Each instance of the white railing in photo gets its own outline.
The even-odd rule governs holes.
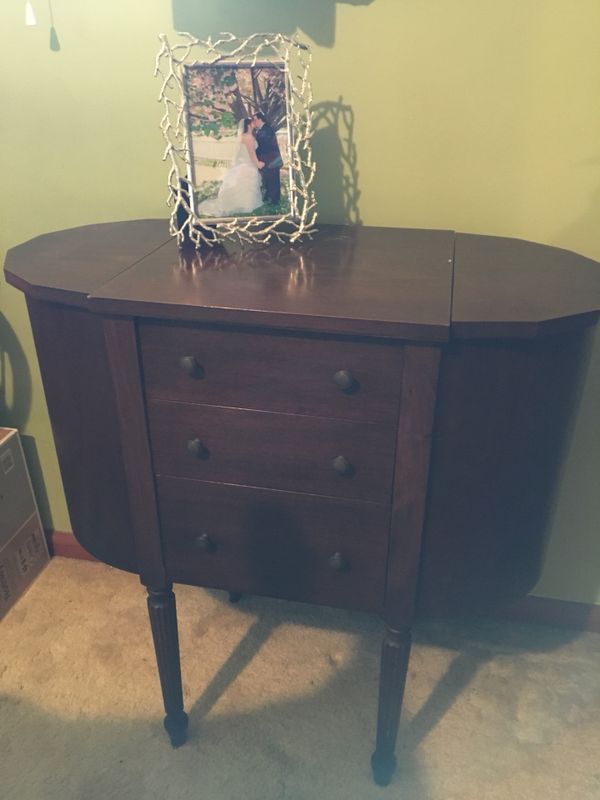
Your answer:
[[[192,150],[195,154],[194,165],[195,181],[197,185],[206,182],[222,180],[226,172],[233,164],[239,148],[239,136],[224,137],[220,139],[204,136],[192,135]],[[282,169],[286,169],[288,165],[288,157],[287,134],[286,130],[277,131],[277,137],[283,161]]]
[[[226,172],[232,165],[237,154],[239,146],[239,137],[235,135],[216,139],[212,137],[192,135],[192,150],[195,155],[194,161],[195,179],[197,185],[203,182],[221,180]]]

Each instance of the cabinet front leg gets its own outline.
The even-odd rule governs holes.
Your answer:
[[[163,589],[155,589],[148,587],[148,609],[166,716],[164,720],[164,726],[169,736],[173,747],[178,747],[184,744],[187,738],[187,730],[188,718],[183,709],[183,699],[175,596],[170,585]]]
[[[395,749],[398,727],[411,647],[411,631],[407,628],[396,630],[388,627],[385,634],[382,647],[376,747],[371,759],[374,780],[379,785],[384,786],[388,785],[394,773],[396,765]]]

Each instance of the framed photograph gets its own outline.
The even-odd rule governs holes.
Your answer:
[[[184,85],[190,154],[190,176],[194,191],[191,197],[193,211],[200,221],[238,217],[261,217],[272,219],[289,213],[292,205],[289,145],[291,141],[289,127],[287,75],[283,63],[262,62],[252,66],[222,63],[214,65],[187,66],[184,70]]]
[[[310,149],[311,119],[308,73],[310,50],[296,40],[279,34],[262,34],[239,40],[231,34],[223,34],[221,40],[203,42],[188,34],[181,34],[183,41],[172,46],[164,35],[155,71],[164,78],[161,95],[165,110],[161,125],[167,144],[164,158],[170,162],[168,204],[172,206],[171,232],[183,244],[188,240],[197,246],[208,245],[230,238],[262,242],[275,238],[281,241],[294,241],[315,231],[316,205],[312,188],[315,169]],[[294,84],[294,75],[300,76],[300,84]]]

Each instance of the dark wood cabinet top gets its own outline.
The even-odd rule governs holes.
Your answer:
[[[91,294],[90,306],[98,311],[224,323],[245,323],[264,326],[357,334],[439,340],[448,339],[452,277],[453,236],[452,232],[332,226],[323,228],[313,240],[296,246],[272,244],[266,247],[227,247],[181,260],[175,243],[157,251]]]
[[[457,234],[455,238],[455,266],[452,323],[453,335],[458,338],[487,338],[499,336],[510,336],[526,338],[557,332],[577,325],[594,323],[600,306],[600,263],[566,250],[516,239],[466,234]]]
[[[101,313],[408,339],[416,341],[443,341],[449,338],[534,337],[595,322],[600,306],[600,264],[565,250],[513,239],[462,234],[445,231],[324,225],[313,240],[293,245],[244,246],[229,245],[183,256],[168,235],[166,220],[140,220],[88,226],[40,236],[9,251],[5,265],[6,280],[34,298],[82,306]]]
[[[8,282],[35,299],[54,301],[67,304],[86,305],[88,295],[158,247],[170,241],[165,220],[136,220],[123,222],[90,225],[41,235],[9,250],[5,262],[5,273]]]

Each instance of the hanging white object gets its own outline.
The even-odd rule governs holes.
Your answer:
[[[25,22],[26,26],[36,26],[37,22],[33,8],[31,2],[26,2],[25,11]]]

